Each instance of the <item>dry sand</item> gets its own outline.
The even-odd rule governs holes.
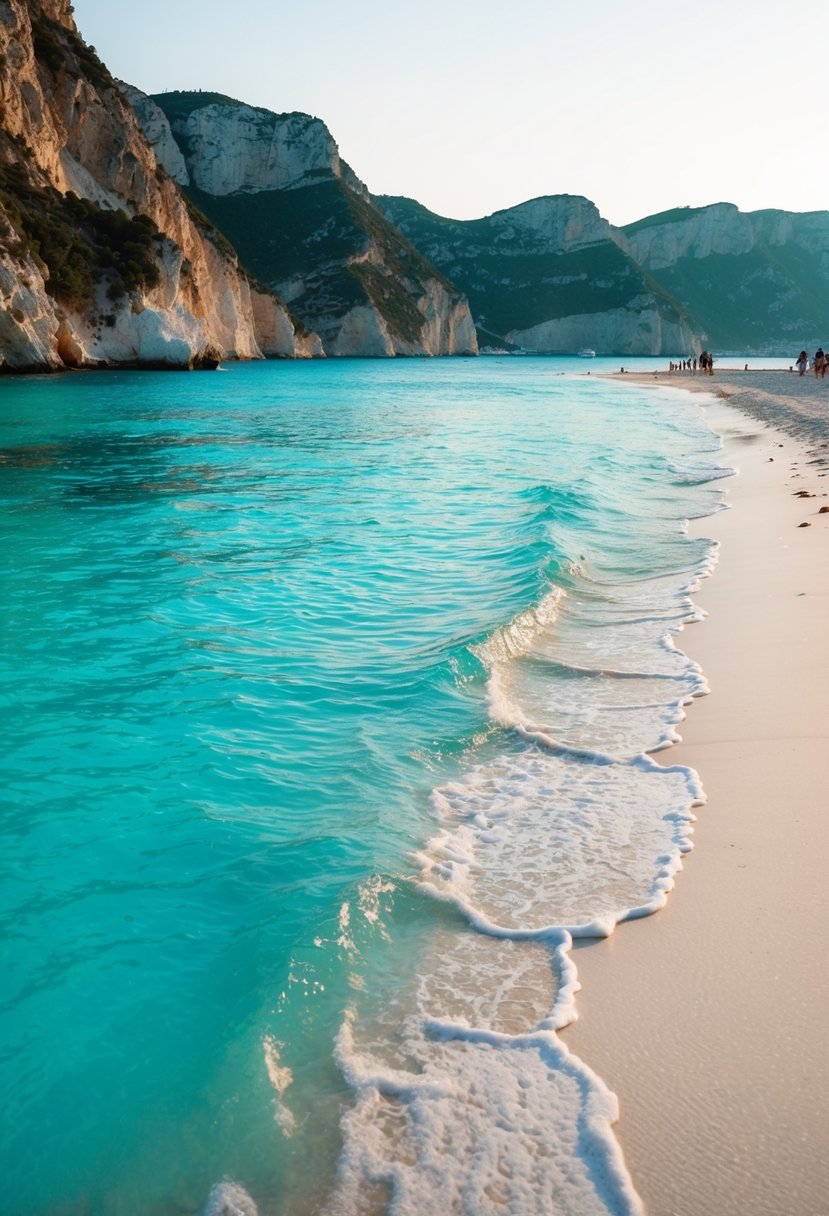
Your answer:
[[[709,423],[724,436],[723,462],[738,467],[740,475],[725,483],[733,509],[692,525],[694,532],[721,540],[720,565],[695,598],[710,616],[685,630],[678,644],[702,665],[713,692],[689,707],[681,744],[663,755],[666,763],[688,763],[700,773],[709,801],[698,813],[695,844],[665,909],[651,918],[621,926],[608,941],[584,946],[574,954],[584,989],[579,998],[580,1021],[566,1033],[567,1044],[618,1092],[622,1114],[617,1130],[631,1174],[651,1216],[827,1216],[829,1212],[829,1049],[825,1024],[829,1010],[829,886],[824,875],[829,827],[829,515],[817,513],[829,500],[829,382],[771,372],[683,378],[660,374],[659,383],[732,395],[741,409],[705,398]],[[790,430],[780,434],[758,418],[771,419]],[[801,488],[817,497],[794,498]]]

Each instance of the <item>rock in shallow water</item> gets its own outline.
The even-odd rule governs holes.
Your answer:
[[[229,1179],[224,1179],[212,1188],[201,1216],[258,1216],[257,1206],[246,1190],[239,1184]]]

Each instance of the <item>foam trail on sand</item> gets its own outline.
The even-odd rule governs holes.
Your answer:
[[[694,810],[705,798],[696,774],[684,767],[658,765],[643,749],[658,750],[674,741],[684,703],[708,690],[701,671],[675,647],[674,636],[697,614],[687,595],[716,560],[712,546],[693,570],[600,592],[555,591],[475,648],[489,672],[487,691],[491,717],[507,730],[498,753],[431,795],[440,829],[419,854],[421,891],[458,909],[473,932],[443,938],[426,964],[412,1004],[374,1018],[351,1009],[337,1038],[337,1059],[356,1096],[343,1122],[344,1150],[329,1216],[385,1210],[398,1216],[436,1210],[482,1213],[547,1211],[579,1216],[643,1211],[611,1128],[618,1117],[617,1100],[591,1069],[571,1054],[557,1033],[576,1018],[577,973],[570,952],[573,937],[606,937],[619,922],[649,914],[663,906],[690,844]],[[366,1197],[365,1179],[376,1189]]]
[[[423,858],[423,886],[437,897],[455,902],[478,931],[507,936],[542,937],[564,928],[573,936],[607,936],[617,923],[661,908],[684,853],[689,850],[693,808],[704,798],[696,776],[688,768],[659,766],[643,755],[621,763],[608,756],[532,746],[472,772],[466,779],[435,793],[435,804],[447,826],[432,840]]]
[[[609,1211],[637,1214],[642,1211],[610,1127],[619,1115],[615,1097],[594,1073],[574,1057],[551,1029],[511,1036],[434,1019],[422,1021],[422,1035],[411,1040],[410,1049],[420,1073],[378,1071],[372,1058],[360,1050],[349,1018],[339,1034],[338,1058],[356,1093],[356,1105],[345,1117],[346,1148],[341,1162],[339,1190],[329,1209],[330,1216],[372,1210],[362,1204],[366,1177],[389,1192],[388,1210],[396,1214],[473,1211],[482,1215],[506,1212],[559,1212],[579,1216],[600,1216]]]
[[[611,1129],[619,1114],[615,1097],[591,1068],[571,1054],[559,1033],[576,1019],[579,982],[571,951],[574,938],[606,937],[620,922],[648,915],[663,907],[691,843],[695,809],[705,800],[700,781],[690,768],[658,764],[650,755],[676,743],[687,704],[709,691],[703,673],[676,645],[682,628],[703,616],[690,598],[717,563],[717,546],[687,537],[687,519],[720,508],[707,484],[730,473],[703,459],[682,458],[655,475],[657,525],[637,505],[638,541],[619,507],[594,549],[559,572],[558,585],[470,649],[487,671],[486,697],[494,737],[479,761],[431,793],[438,830],[417,854],[417,890],[465,924],[466,931],[440,931],[419,964],[418,982],[380,1011],[356,997],[337,1036],[337,1059],[356,1096],[342,1123],[344,1149],[327,1216],[374,1214],[546,1212],[570,1216],[634,1216],[644,1210]],[[549,486],[531,499],[558,528],[579,507],[575,495],[559,504]],[[635,548],[653,538],[652,553]]]

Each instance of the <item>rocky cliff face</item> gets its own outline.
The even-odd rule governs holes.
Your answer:
[[[132,111],[105,67],[77,34],[67,0],[0,0],[0,105],[0,366],[7,370],[122,364],[184,367],[212,365],[223,356],[302,355],[320,351],[312,336],[299,337],[281,301],[253,288],[227,244],[192,212],[173,180],[160,167]]]
[[[772,210],[742,213],[732,204],[720,203],[700,208],[682,208],[648,217],[617,232],[617,242],[700,321],[712,346],[721,351],[796,354],[794,347],[812,347],[827,340],[826,300],[829,296],[829,211],[800,214]]]
[[[755,240],[750,219],[731,204],[723,203],[707,207],[680,209],[664,214],[664,218],[654,216],[617,231],[617,239],[635,260],[652,272],[671,266],[683,257],[704,258],[713,255],[741,255],[754,248]]]
[[[163,165],[182,182],[194,203],[227,235],[247,268],[264,284],[278,292],[303,324],[320,335],[326,354],[372,356],[474,354],[478,349],[467,299],[396,230],[374,205],[365,186],[342,159],[328,130],[320,120],[296,113],[279,115],[212,93],[168,93],[149,98],[130,93],[135,110]]]
[[[513,346],[544,353],[571,353],[585,346],[611,354],[678,354],[700,349],[700,335],[691,318],[619,245],[613,230],[588,199],[566,195],[539,198],[475,221],[454,221],[436,215],[412,200],[385,196],[378,200],[388,217],[468,296],[483,346]]]
[[[540,254],[558,255],[570,253],[603,243],[610,239],[610,227],[593,203],[581,196],[559,195],[537,198],[491,215],[481,222],[490,233],[492,241]]]
[[[252,107],[221,94],[173,92],[154,99],[127,85],[127,95],[158,158],[176,180],[214,196],[285,189],[312,183],[321,175],[341,178],[350,188],[367,198],[368,190],[341,158],[335,141],[323,121],[302,113],[277,114],[262,108]]]
[[[649,270],[662,270],[685,258],[703,259],[713,256],[740,256],[756,249],[795,245],[813,254],[822,261],[829,258],[829,212],[794,213],[777,210],[766,210],[744,213],[731,203],[718,203],[698,208],[681,208],[648,217],[617,231],[621,243],[637,261]]]
[[[573,353],[587,347],[602,353],[624,356],[671,355],[691,353],[699,346],[699,335],[692,326],[677,319],[671,319],[655,306],[653,296],[645,295],[638,300],[633,297],[625,308],[607,310],[599,314],[575,314],[547,321],[527,329],[508,331],[505,341],[516,347],[541,353],[560,354]]]

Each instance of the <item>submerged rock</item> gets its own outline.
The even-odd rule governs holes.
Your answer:
[[[224,1179],[212,1188],[201,1216],[258,1216],[258,1209],[254,1201],[245,1189],[237,1183],[229,1179]]]

